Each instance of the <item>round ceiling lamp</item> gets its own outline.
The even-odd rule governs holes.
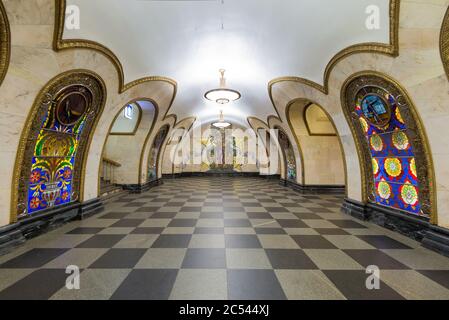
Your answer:
[[[231,126],[231,124],[225,121],[224,118],[223,111],[220,111],[220,118],[218,122],[214,123],[213,124],[214,127],[221,129],[227,128],[227,127]]]
[[[205,93],[204,97],[209,100],[217,103],[223,105],[240,99],[241,95],[238,91],[226,88],[226,80],[224,77],[225,70],[224,69],[220,69],[219,71],[221,75],[220,82],[220,87],[216,89],[211,90]]]

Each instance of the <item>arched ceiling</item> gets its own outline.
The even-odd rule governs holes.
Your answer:
[[[77,5],[81,10],[81,25],[79,30],[64,30],[63,39],[83,39],[97,42],[109,48],[119,59],[123,66],[126,83],[148,76],[165,76],[178,81],[178,93],[171,110],[180,119],[191,116],[208,121],[217,117],[221,108],[228,119],[244,124],[248,115],[264,119],[275,113],[266,87],[270,80],[283,76],[298,76],[322,84],[326,66],[333,56],[346,47],[359,43],[374,42],[389,44],[390,40],[389,0],[181,0],[67,0],[67,5]],[[227,86],[242,92],[242,99],[237,102],[221,107],[203,98],[205,92],[218,86],[220,68],[226,69]],[[365,25],[367,17],[366,8],[371,5],[376,5],[380,8],[381,26],[379,30],[369,30]]]

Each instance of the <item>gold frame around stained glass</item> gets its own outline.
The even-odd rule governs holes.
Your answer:
[[[358,129],[355,122],[356,120],[351,116],[356,90],[358,93],[361,87],[369,85],[382,88],[393,95],[397,100],[399,97],[398,105],[405,122],[410,132],[414,135],[408,138],[414,142],[415,158],[417,168],[420,191],[420,199],[423,208],[429,208],[426,210],[430,217],[431,224],[438,224],[436,189],[435,181],[436,181],[432,155],[430,146],[428,140],[427,134],[414,104],[405,88],[394,79],[382,72],[372,71],[368,71],[359,72],[354,74],[345,81],[341,90],[341,104],[345,117],[355,141],[361,174],[362,184],[362,201],[367,204],[369,200],[368,190],[373,190],[374,179],[372,179],[372,158],[367,149],[366,139],[363,135],[362,130]],[[360,127],[359,123],[356,124]]]
[[[11,40],[10,27],[6,11],[4,6],[1,0],[0,1],[0,85],[1,85],[6,75],[9,65],[10,61],[11,47]]]

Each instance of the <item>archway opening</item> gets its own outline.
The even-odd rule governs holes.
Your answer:
[[[305,99],[300,99],[292,102],[287,109],[287,117],[290,128],[295,137],[297,143],[303,158],[303,173],[301,178],[303,187],[319,188],[324,192],[326,189],[335,191],[344,190],[346,183],[346,170],[345,159],[342,145],[335,126],[332,119],[322,106]]]
[[[141,98],[131,101],[124,106],[116,115],[111,125],[103,150],[99,173],[99,194],[104,197],[120,191],[125,186],[138,184],[139,180],[139,171],[142,149],[146,138],[153,128],[158,112],[156,105],[150,100]]]

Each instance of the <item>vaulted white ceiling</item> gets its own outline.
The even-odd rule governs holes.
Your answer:
[[[299,76],[322,84],[325,67],[334,55],[348,46],[364,42],[389,43],[389,0],[178,0],[68,0],[67,5],[78,5],[81,10],[81,29],[64,31],[64,39],[80,38],[99,42],[114,52],[123,65],[126,83],[147,76],[166,76],[178,81],[178,94],[171,111],[180,119],[190,116],[196,116],[204,120],[216,119],[221,108],[203,97],[205,92],[218,86],[220,68],[225,68],[228,86],[241,92],[242,100],[222,107],[227,118],[245,125],[247,116],[255,116],[264,119],[275,112],[269,98],[267,87],[268,81],[281,76]],[[380,7],[381,29],[369,31],[364,24],[367,18],[366,7],[376,5]]]

